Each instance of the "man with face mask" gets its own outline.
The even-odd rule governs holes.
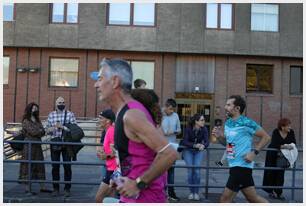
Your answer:
[[[65,109],[65,102],[63,97],[58,97],[56,101],[56,107],[55,111],[50,112],[48,116],[47,131],[49,133],[52,135],[52,139],[55,138],[59,139],[63,142],[62,131],[65,130],[70,130],[63,125],[66,123],[77,123],[74,115],[72,112]],[[51,155],[51,161],[60,161],[60,157],[62,153],[62,158],[65,163],[67,161],[70,162],[71,158],[67,151],[67,148],[62,146],[57,145],[53,145],[50,147]],[[52,177],[53,181],[60,181],[60,164],[52,164]],[[72,172],[70,164],[64,164],[64,181],[71,181]],[[54,182],[53,187],[53,191],[52,196],[59,196],[59,184]],[[65,184],[64,193],[65,197],[70,196],[70,192],[71,184]],[[65,116],[66,112],[66,119],[64,123]]]

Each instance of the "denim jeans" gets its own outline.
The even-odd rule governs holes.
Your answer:
[[[202,162],[204,155],[204,151],[198,151],[189,149],[185,149],[183,152],[184,159],[186,163],[187,166],[200,166]],[[193,184],[200,184],[201,177],[200,172],[200,168],[188,168],[188,184],[192,185]],[[197,187],[190,187],[190,192],[193,193],[199,193],[199,188]]]

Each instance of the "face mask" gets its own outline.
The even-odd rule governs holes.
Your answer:
[[[57,108],[61,111],[65,109],[65,105],[58,105]]]
[[[32,114],[34,116],[38,116],[39,115],[39,111],[37,110],[35,111],[33,111]]]

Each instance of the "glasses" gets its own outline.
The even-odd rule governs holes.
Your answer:
[[[205,119],[201,119],[198,121],[205,121]]]
[[[58,104],[65,104],[65,102],[58,102]]]

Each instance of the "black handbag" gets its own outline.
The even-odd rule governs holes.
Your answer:
[[[286,157],[284,156],[282,152],[278,152],[276,162],[276,166],[278,167],[285,168],[289,168],[290,166],[290,164]]]
[[[70,123],[65,123],[64,126],[65,126],[69,129],[68,131],[64,130],[63,131],[63,138],[65,142],[72,142],[81,143],[81,139],[85,136],[83,129],[76,124]],[[85,146],[83,145],[69,145],[67,148],[69,155],[72,159],[72,160],[76,160],[76,154]],[[67,111],[66,112],[67,114]]]
[[[69,123],[64,125],[70,130],[68,131],[63,130],[63,135],[65,142],[78,142],[85,136],[83,131],[82,128],[81,128],[76,124]]]
[[[22,143],[10,143],[11,148],[16,152],[18,151],[22,151],[23,149],[24,144]],[[25,138],[23,134],[21,133],[18,134],[12,138],[12,141],[23,141]]]

